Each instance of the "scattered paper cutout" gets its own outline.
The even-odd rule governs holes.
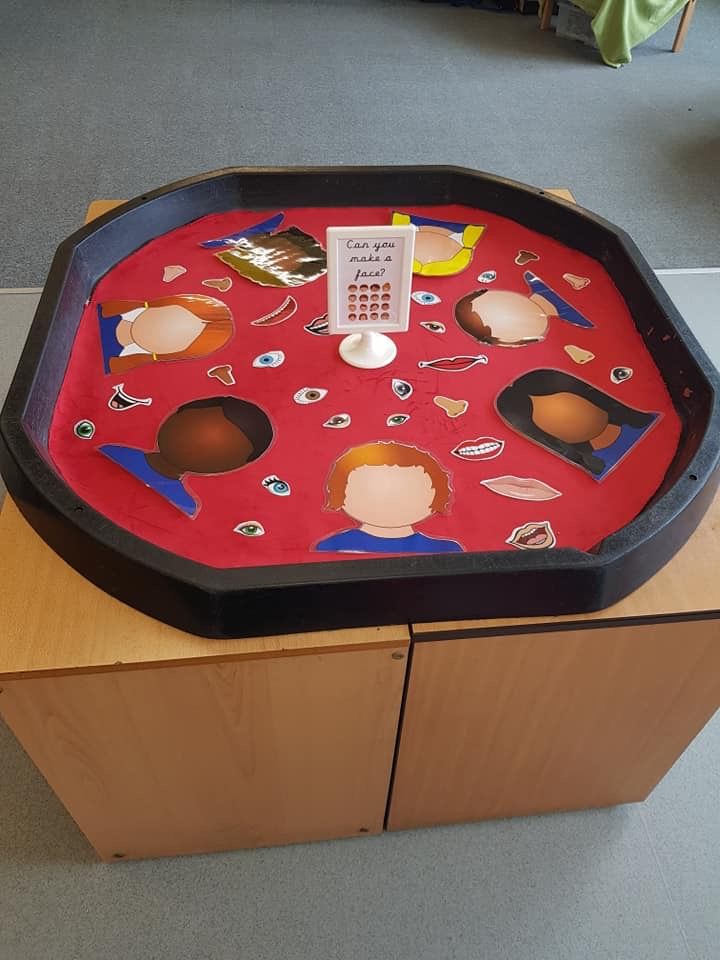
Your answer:
[[[634,409],[586,382],[568,373],[550,369],[537,369],[524,374],[501,391],[496,400],[497,412],[515,431],[582,469],[597,481],[601,480],[623,460],[658,420],[661,414]]]
[[[395,426],[399,426],[405,423],[410,419],[410,415],[404,414],[394,414],[387,417],[386,421],[386,425],[390,427]]]
[[[576,290],[582,290],[590,284],[590,279],[586,277],[582,277],[569,273],[563,274],[563,279]]]
[[[291,491],[290,484],[275,475],[269,475],[262,480],[262,486],[274,495],[284,497],[290,495]]]
[[[225,292],[231,288],[233,283],[231,278],[226,276],[221,278],[214,278],[203,280],[201,285],[219,290],[221,292]]]
[[[416,228],[413,273],[425,276],[449,276],[457,274],[466,269],[471,263],[475,247],[486,229],[484,225],[474,225],[434,219],[395,211],[392,217],[393,225],[414,224]]]
[[[515,263],[521,266],[533,261],[537,261],[541,258],[538,255],[531,251],[520,249],[515,259]]]
[[[572,344],[567,344],[563,349],[574,362],[581,365],[585,364],[595,359],[595,355],[590,351]]]
[[[231,246],[237,243],[242,239],[258,234],[269,233],[280,225],[284,219],[284,213],[277,213],[271,217],[263,220],[232,234],[202,242],[199,246],[208,249]]]
[[[234,471],[259,458],[270,447],[274,434],[273,427],[266,413],[257,404],[235,397],[226,396],[198,399],[182,405],[159,425],[155,450],[147,451],[120,444],[102,444],[97,450],[189,517],[194,518],[200,510],[200,503],[184,486],[184,477],[189,474],[212,476]]]
[[[230,248],[214,254],[219,260],[247,279],[264,286],[279,287],[296,287],[314,281],[327,272],[326,252],[315,238],[297,227],[290,227],[278,233],[259,233],[239,238]]]
[[[321,336],[329,335],[329,323],[327,318],[327,314],[323,314],[317,317],[316,317],[309,323],[304,326],[305,331],[311,334]]]
[[[464,356],[445,357],[427,361],[418,361],[418,368],[428,368],[444,372],[462,372],[471,368],[477,364],[488,364],[488,358],[484,355],[470,356],[462,355]]]
[[[74,435],[81,439],[91,439],[95,433],[95,426],[92,421],[86,419],[76,422],[73,429],[74,429]]]
[[[444,334],[446,331],[446,327],[442,322],[436,321],[423,321],[425,322],[420,322],[420,326],[429,331],[436,334]]]
[[[285,321],[295,314],[298,308],[297,302],[295,298],[289,295],[278,308],[267,314],[251,322],[251,325],[260,326],[271,326],[279,324]],[[313,330],[309,332],[317,332]]]
[[[464,440],[455,447],[451,452],[455,456],[463,460],[476,461],[481,461],[493,459],[497,457],[503,452],[505,445],[504,441],[493,437],[485,436],[474,439]]]
[[[234,328],[232,313],[222,301],[208,295],[194,294],[179,294],[148,301],[138,300],[121,300],[107,301],[98,305],[98,318],[105,373],[123,373],[149,363],[194,359],[210,355],[228,343],[233,336]]]
[[[544,340],[548,331],[550,320],[557,318],[573,325],[589,329],[595,325],[531,271],[525,271],[524,278],[529,291],[527,295],[512,291],[480,289],[470,292],[458,300],[455,306],[455,319],[462,330],[481,343],[506,347],[521,347]]]
[[[428,291],[416,291],[411,294],[411,299],[416,303],[427,306],[430,305],[435,305],[441,303],[441,298],[435,294]]]
[[[188,269],[181,265],[177,264],[175,265],[168,265],[164,267],[162,281],[166,283],[171,282],[186,273]]]
[[[252,366],[256,368],[276,368],[282,365],[285,360],[285,355],[283,351],[278,350],[264,352],[253,359]]]
[[[113,410],[122,411],[130,409],[138,405],[149,406],[152,404],[152,398],[137,398],[127,393],[124,389],[124,382],[113,386],[113,392],[108,401],[108,407]]]
[[[400,400],[406,400],[413,394],[413,386],[408,382],[401,379],[392,379],[391,386],[393,392]]]
[[[326,485],[326,510],[344,510],[357,526],[327,536],[316,544],[315,549],[322,552],[415,554],[460,552],[464,549],[457,541],[430,537],[415,530],[415,526],[435,514],[447,512],[451,496],[450,474],[431,454],[414,446],[386,441],[368,443],[349,449],[332,464]]]
[[[304,405],[316,403],[324,398],[328,392],[326,388],[303,387],[294,394],[293,399],[296,403]]]
[[[322,424],[323,427],[335,429],[343,429],[348,427],[351,423],[351,418],[349,414],[345,413],[340,413],[332,416]]]
[[[263,536],[266,532],[264,527],[259,521],[253,520],[248,520],[241,522],[234,527],[233,531],[242,535],[248,538],[253,538]]]
[[[533,478],[522,478],[511,475],[504,475],[493,478],[483,480],[479,482],[489,490],[501,496],[515,499],[531,501],[546,501],[561,497],[562,493],[543,481]]]
[[[217,379],[226,386],[234,385],[236,383],[231,364],[224,364],[213,367],[206,372],[208,377]]]
[[[556,536],[549,521],[541,521],[537,522],[529,522],[515,528],[505,542],[521,550],[531,550],[550,549],[556,545]]]
[[[478,275],[477,280],[482,283],[491,283],[495,281],[497,277],[497,274],[495,270],[488,270]]]
[[[620,384],[632,378],[634,372],[632,368],[619,366],[612,369],[610,373],[610,379],[615,384]]]
[[[444,411],[449,418],[455,418],[462,415],[467,411],[469,404],[467,400],[457,400],[443,396],[434,396],[433,403]]]

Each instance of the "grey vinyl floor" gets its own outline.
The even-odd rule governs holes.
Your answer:
[[[716,960],[720,955],[720,715],[710,722],[644,804],[601,810],[416,831],[371,838],[208,856],[108,865],[98,864],[84,838],[7,729],[0,722],[0,960]],[[720,273],[662,274],[661,280],[707,350],[720,364]],[[0,294],[0,390],[5,390],[38,295]]]
[[[11,0],[0,0],[0,287],[42,284],[53,249],[80,221],[89,197],[134,197],[172,180],[228,165],[455,163],[544,186],[573,185],[579,202],[626,228],[655,267],[715,266],[718,262],[720,207],[720,0],[700,0],[683,53],[669,54],[678,17],[634,52],[633,62],[619,71],[603,66],[594,50],[539,30],[536,18],[413,0]]]

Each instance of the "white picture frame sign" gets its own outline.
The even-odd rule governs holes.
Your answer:
[[[347,334],[340,346],[340,356],[353,366],[372,368],[386,365],[394,359],[398,348],[386,333],[405,333],[409,326],[410,304],[415,237],[415,228],[412,224],[356,227],[327,227],[328,329],[330,334]]]

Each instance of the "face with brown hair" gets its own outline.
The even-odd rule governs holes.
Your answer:
[[[441,465],[429,454],[412,446],[390,442],[376,442],[349,449],[334,465],[328,481],[328,508],[342,509],[347,515],[363,524],[390,529],[411,526],[446,508],[450,493],[448,477]]]
[[[525,295],[507,291],[488,291],[480,290],[463,297],[456,305],[455,312],[458,325],[477,341],[501,346],[516,347],[543,340],[548,330],[548,317],[542,306]]]
[[[135,345],[151,358],[162,360],[189,359],[206,356],[219,349],[229,341],[234,331],[232,315],[225,303],[212,297],[196,294],[181,294],[147,301],[108,301],[101,305],[103,316],[120,316],[114,336],[123,347]],[[120,369],[128,362],[131,367],[143,363],[141,354],[132,354],[111,359],[109,367]],[[134,313],[134,320],[127,317]]]
[[[433,514],[432,505],[435,493],[431,478],[421,466],[362,466],[353,470],[348,478],[343,506],[344,512],[353,519],[375,527],[396,528],[414,525]]]
[[[196,341],[205,329],[206,324],[190,310],[180,305],[166,305],[164,306],[150,306],[141,313],[130,326],[129,334],[133,342],[149,353],[159,355],[176,354],[186,350]]]

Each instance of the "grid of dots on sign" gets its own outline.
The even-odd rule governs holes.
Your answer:
[[[392,285],[389,281],[384,283],[360,284],[350,283],[347,288],[347,313],[349,321],[361,323],[378,323],[387,322],[391,319]]]

